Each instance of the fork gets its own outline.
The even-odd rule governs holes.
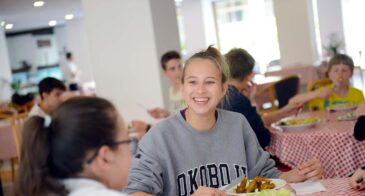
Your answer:
[[[342,84],[342,81],[341,83],[342,80],[337,80],[334,84],[334,90],[339,90]]]

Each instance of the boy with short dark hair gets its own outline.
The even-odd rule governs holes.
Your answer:
[[[57,79],[51,77],[47,77],[40,81],[38,85],[39,90],[39,94],[41,98],[41,102],[39,104],[35,104],[31,110],[28,116],[32,116],[36,115],[44,117],[45,116],[50,114],[62,101],[62,94],[66,91],[66,87],[63,83],[63,82]]]

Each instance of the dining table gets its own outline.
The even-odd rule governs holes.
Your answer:
[[[354,120],[348,120],[346,121],[338,120],[338,117],[348,114],[350,111],[333,112],[323,111],[317,111],[315,112],[306,112],[301,114],[296,118],[303,117],[314,117],[320,119],[318,123],[309,128],[293,130],[281,130],[280,127],[274,125],[269,128],[271,135],[271,142],[268,151],[279,159],[283,164],[293,168],[310,159],[319,159],[322,165],[324,178],[338,178],[347,177],[353,173],[358,168],[365,165],[365,142],[356,140],[353,135],[353,128],[355,124]]]
[[[318,181],[324,186],[326,190],[322,192],[311,193],[309,194],[304,194],[307,196],[361,196],[365,195],[365,190],[356,190],[350,187],[349,184],[349,179],[347,178],[335,178],[331,179],[323,179]],[[300,195],[302,194],[298,194],[296,195]]]

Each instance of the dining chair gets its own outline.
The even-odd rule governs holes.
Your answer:
[[[10,118],[6,120],[2,120],[1,122],[0,129],[0,161],[4,161],[9,160],[11,161],[11,166],[12,180],[16,179],[15,178],[15,164],[17,157],[18,159],[18,154],[16,145],[14,137],[12,130],[12,126]]]
[[[24,125],[24,123],[26,120],[28,116],[28,113],[19,113],[21,114],[17,114],[11,117],[11,126],[12,130],[13,138],[15,142],[17,152],[18,156],[19,158],[20,156],[20,145],[22,137],[22,133]]]
[[[269,102],[272,106],[268,108],[260,108],[259,111],[261,114],[277,110],[287,105],[290,99],[291,98],[298,93],[300,81],[300,79],[298,75],[291,75],[293,76],[288,76],[276,82],[269,85],[268,85],[261,90],[256,93],[255,97],[264,96],[268,96],[269,98]]]

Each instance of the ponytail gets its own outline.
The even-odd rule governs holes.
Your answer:
[[[21,160],[17,180],[15,186],[15,195],[67,195],[68,193],[61,180],[64,179],[76,177],[83,172],[87,154],[98,149],[104,145],[113,146],[117,133],[117,122],[118,116],[114,106],[108,101],[104,99],[95,97],[80,97],[67,100],[60,105],[52,113],[52,118],[32,117],[25,123],[21,151]]]
[[[182,72],[181,82],[184,83],[185,71],[187,67],[193,59],[194,59],[198,58],[211,60],[217,67],[219,70],[221,74],[221,79],[222,83],[224,83],[228,81],[230,75],[229,68],[226,63],[224,57],[220,52],[219,50],[210,45],[207,49],[194,54],[194,55],[189,58],[186,62],[184,68]]]
[[[15,185],[15,195],[47,195],[50,193],[60,195],[66,195],[67,192],[63,185],[56,179],[50,175],[50,170],[51,166],[50,161],[50,157],[51,147],[50,142],[52,131],[50,127],[44,125],[47,124],[46,119],[38,116],[33,116],[26,121],[23,132],[22,138],[21,155],[20,154],[21,160],[19,165],[18,174]]]

